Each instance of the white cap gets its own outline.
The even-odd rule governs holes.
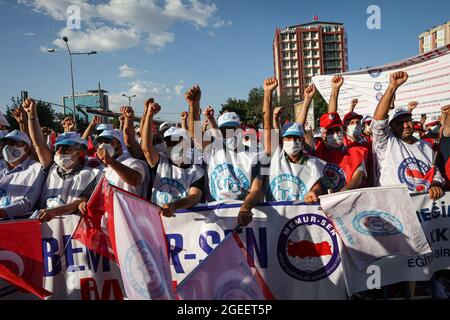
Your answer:
[[[171,137],[171,140],[174,141],[179,141],[180,136],[181,137],[186,140],[189,140],[189,135],[188,137],[187,131],[181,128],[175,127],[170,127],[164,134],[163,136],[164,138]]]
[[[87,140],[81,138],[80,134],[75,132],[65,132],[67,133],[60,134],[56,139],[55,147],[59,145],[71,145],[78,144],[83,145],[87,147],[89,145],[88,144]]]
[[[407,109],[403,108],[398,108],[396,109],[395,109],[394,113],[390,115],[389,124],[391,124],[393,120],[394,120],[399,117],[404,115],[408,115],[411,116],[411,112]]]
[[[224,127],[235,127],[240,126],[240,119],[238,115],[234,112],[224,112],[218,119],[218,124],[219,128]]]
[[[13,130],[4,137],[0,139],[1,142],[3,142],[8,139],[16,141],[21,141],[27,143],[30,147],[31,145],[31,141],[27,134],[24,133],[18,130]]]
[[[105,130],[112,130],[110,131],[114,130],[114,126],[111,124],[105,124],[101,123],[103,124],[99,124],[96,126],[96,130],[102,131]]]
[[[162,123],[159,127],[159,130],[162,131],[164,131],[170,128],[175,126],[174,124],[167,122]]]

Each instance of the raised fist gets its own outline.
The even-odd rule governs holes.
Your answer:
[[[197,85],[190,89],[185,93],[185,97],[188,103],[191,104],[200,102],[201,96],[201,90],[199,86]]]
[[[214,109],[210,106],[208,106],[205,110],[203,114],[204,114],[205,117],[210,118],[214,117]]]
[[[390,75],[390,84],[396,87],[397,88],[403,84],[407,81],[409,76],[408,75],[407,73],[402,71],[397,71],[399,72],[395,72]]]
[[[106,166],[108,166],[113,160],[113,159],[105,148],[98,148],[96,154],[97,154],[97,158]]]
[[[147,110],[149,106],[149,105],[154,103],[154,98],[151,98],[147,99],[144,103],[144,110]]]
[[[94,116],[91,121],[92,124],[96,126],[102,123],[102,120],[100,116]]]
[[[75,124],[72,117],[68,116],[67,118],[66,116],[62,122],[62,124],[64,131],[65,132],[73,132],[75,129]]]
[[[264,91],[269,92],[273,92],[277,87],[278,86],[278,82],[276,78],[269,78],[264,81]]]
[[[441,109],[441,114],[443,114],[448,115],[450,111],[450,105],[445,105],[447,106],[443,106]]]
[[[316,88],[314,84],[312,84],[308,86],[304,89],[304,98],[307,99],[312,99],[316,93]]]
[[[275,119],[279,119],[281,116],[283,112],[283,108],[281,107],[276,107],[274,110],[274,117]]]
[[[188,113],[186,111],[182,111],[184,112],[181,112],[181,118],[184,122],[188,117]]]
[[[156,115],[161,109],[161,106],[152,99],[147,100],[149,101],[150,100],[153,102],[149,102],[148,105],[148,111],[147,109],[148,116],[152,117]]]
[[[354,99],[352,99],[351,104],[351,105],[353,108],[356,107],[357,103],[358,105],[359,100],[356,98]]]
[[[12,113],[14,117],[19,124],[24,123],[27,121],[27,114],[23,108],[22,107],[18,107],[13,110]]]
[[[128,119],[131,120],[135,119],[134,118],[134,111],[132,107],[125,107],[122,114]]]
[[[27,98],[27,99],[23,101],[22,106],[24,110],[25,110],[28,115],[32,115],[36,114],[37,108],[37,106],[36,102],[32,99],[31,98]]]
[[[417,107],[419,103],[416,101],[412,101],[410,102],[409,102],[407,106],[409,111],[410,112],[411,112]]]
[[[332,79],[331,84],[333,89],[338,89],[342,86],[344,82],[344,77],[343,79],[342,75],[335,75]]]

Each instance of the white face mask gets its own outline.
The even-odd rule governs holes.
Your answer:
[[[418,132],[414,132],[413,135],[413,137],[419,140],[421,139],[420,133]]]
[[[113,146],[109,144],[103,143],[97,147],[100,149],[101,148],[105,149],[107,151],[111,158],[113,158],[115,154],[115,150]]]
[[[72,168],[76,161],[72,158],[72,155],[60,155],[56,154],[54,157],[54,162],[61,168],[65,171],[67,171],[71,168]]]
[[[244,146],[246,146],[250,148],[251,146],[251,139],[247,139],[249,140],[243,140],[243,142],[242,142]]]
[[[10,164],[17,162],[17,161],[25,155],[26,151],[25,152],[25,147],[15,147],[6,145],[3,149],[2,153],[4,160]]]
[[[302,146],[301,142],[297,141],[283,141],[283,149],[289,157],[290,156],[294,156],[298,154],[302,151]]]
[[[349,125],[347,128],[347,135],[352,138],[359,138],[361,135],[362,131],[362,127],[363,126],[354,124],[355,125]]]
[[[328,146],[332,148],[336,149],[340,148],[343,144],[343,138],[344,140],[343,133],[341,132],[337,132],[333,134],[328,134],[326,137],[326,141]]]

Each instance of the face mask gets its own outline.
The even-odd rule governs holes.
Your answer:
[[[158,144],[154,146],[155,150],[159,153],[165,153],[167,148],[165,143],[164,142],[159,144]]]
[[[370,126],[366,125],[368,126],[365,126],[364,132],[366,135],[370,135],[371,134],[371,130]]]
[[[360,125],[349,125],[347,128],[347,135],[353,138],[359,138],[362,132],[362,126]]]
[[[414,132],[413,135],[413,137],[419,140],[421,139],[420,133],[418,132]]]
[[[69,168],[73,168],[71,167],[75,164],[75,160],[73,158],[72,160],[72,155],[55,155],[54,158],[54,162],[61,168],[65,171],[68,171]]]
[[[20,148],[6,145],[8,146],[5,146],[2,152],[3,157],[6,162],[11,163],[9,164],[14,163],[24,156],[26,152],[24,147],[20,147]]]
[[[242,142],[244,146],[246,146],[250,148],[251,146],[251,140],[249,139],[247,140],[245,140]]]
[[[107,151],[111,158],[113,158],[115,154],[115,151],[113,146],[109,144],[103,143],[98,147],[100,149],[101,148],[105,149]]]
[[[333,134],[328,134],[326,137],[326,141],[328,146],[332,148],[337,149],[341,147],[343,143],[343,136],[342,132],[337,132]]]
[[[287,154],[289,156],[294,156],[298,154],[302,151],[302,147],[300,142],[298,141],[283,141],[283,149]]]

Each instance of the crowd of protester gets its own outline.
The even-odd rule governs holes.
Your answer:
[[[185,92],[189,110],[182,113],[179,124],[164,123],[158,127],[153,120],[162,107],[152,98],[145,102],[143,115],[138,127],[134,123],[135,115],[132,107],[121,107],[120,128],[102,122],[100,117],[94,117],[85,132],[77,132],[74,120],[69,117],[63,120],[64,132],[56,136],[52,129],[40,127],[35,101],[29,97],[13,113],[21,129],[8,132],[4,126],[0,141],[0,219],[13,219],[31,214],[37,210],[37,218],[44,223],[60,215],[86,212],[86,204],[100,178],[104,176],[109,183],[158,205],[164,217],[173,217],[177,210],[190,208],[200,203],[242,200],[237,222],[243,227],[252,222],[252,209],[259,203],[269,201],[302,201],[316,204],[319,195],[366,187],[407,184],[411,193],[428,193],[433,200],[439,199],[450,186],[450,127],[449,106],[442,106],[440,118],[428,123],[425,114],[418,121],[412,121],[417,102],[410,102],[407,108],[395,108],[395,91],[409,79],[407,73],[399,71],[390,75],[390,84],[372,116],[358,115],[358,100],[354,99],[342,119],[337,112],[339,92],[344,80],[343,76],[335,76],[331,83],[332,90],[327,112],[320,117],[320,131],[314,133],[306,122],[307,113],[316,90],[313,84],[305,88],[303,106],[292,122],[283,121],[283,108],[274,108],[272,98],[278,83],[274,77],[264,81],[263,121],[261,130],[243,123],[236,113],[224,111],[216,120],[213,108],[209,106],[200,112],[201,90],[197,85]],[[407,174],[398,172],[401,166],[406,167]]]

